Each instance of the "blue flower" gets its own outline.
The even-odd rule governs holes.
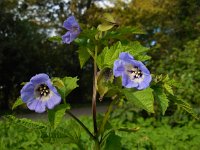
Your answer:
[[[63,42],[69,44],[80,34],[81,30],[79,25],[77,21],[76,21],[74,16],[71,16],[66,19],[68,20],[65,20],[63,25],[66,30],[67,28],[68,32],[64,35],[62,37]]]
[[[30,82],[26,83],[24,87],[21,90],[21,97],[24,103],[26,103],[28,108],[31,110],[35,110],[35,112],[41,113],[45,111],[47,106],[48,109],[53,109],[55,106],[61,102],[61,98],[56,89],[52,84],[50,79],[49,76],[43,73],[33,76],[30,80]]]
[[[143,63],[139,61],[134,60],[133,56],[126,52],[122,52],[119,56],[119,60],[116,60],[114,63],[114,69],[113,67],[114,76],[117,77],[122,76],[122,85],[127,88],[136,88],[140,90],[144,89],[148,87],[152,79],[152,78],[149,71]]]

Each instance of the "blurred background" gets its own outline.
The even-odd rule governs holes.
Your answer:
[[[19,0],[0,0],[0,109],[1,113],[11,110],[12,105],[16,99],[20,96],[21,83],[29,81],[32,76],[38,73],[47,73],[51,77],[78,76],[79,80],[79,88],[72,92],[69,98],[69,102],[73,104],[82,104],[90,102],[92,89],[92,65],[87,65],[81,70],[78,59],[77,46],[73,43],[69,45],[50,42],[47,38],[56,35],[62,36],[67,31],[61,26],[69,15],[74,15],[80,23],[88,27],[97,26],[100,22],[103,13],[107,12],[116,17],[118,22],[123,25],[139,26],[147,32],[147,34],[138,36],[133,35],[132,40],[138,40],[145,46],[150,48],[149,55],[153,58],[148,67],[153,74],[167,74],[171,77],[175,78],[180,84],[180,88],[176,89],[177,94],[186,101],[193,105],[194,109],[200,107],[200,1],[196,0],[111,0]],[[176,107],[170,107],[171,111],[175,111]]]

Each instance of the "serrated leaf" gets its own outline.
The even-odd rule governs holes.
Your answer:
[[[22,126],[23,126],[29,129],[46,129],[47,127],[46,125],[40,122],[33,121],[29,119],[24,118],[20,119],[17,118],[11,115],[7,115],[9,116],[4,116],[5,118],[9,120],[9,121],[19,125]]]
[[[14,104],[13,103],[12,110],[13,110],[17,107],[23,104],[24,104],[24,103],[20,97],[18,98],[17,99]]]
[[[79,56],[80,67],[83,68],[84,64],[87,62],[90,57],[90,54],[88,53],[87,48],[83,47],[79,47],[79,48],[78,52]]]
[[[113,65],[115,60],[118,59],[119,55],[120,54],[122,49],[121,42],[117,42],[117,43],[110,47],[111,48],[105,47],[101,53],[101,54],[98,55],[97,60],[97,64],[100,69],[103,69],[105,67],[112,68],[112,64]]]
[[[181,99],[179,99],[171,95],[170,97],[177,105],[183,109],[188,113],[194,117],[194,118],[199,119],[199,118],[197,114],[191,106],[190,104]]]
[[[127,100],[128,100],[134,104],[136,106],[140,108],[144,109],[149,112],[154,113],[154,99],[152,91],[154,91],[150,88],[148,88],[141,91],[138,91],[134,92],[133,90],[129,89],[124,89],[123,92]]]
[[[133,55],[136,60],[145,61],[151,58],[151,57],[146,54],[146,52],[150,49],[148,48],[143,46],[137,41],[133,42],[130,43],[130,44],[123,47],[124,51],[128,52],[132,55]]]
[[[103,23],[103,24],[98,25],[97,29],[100,31],[105,31],[109,30],[114,27],[114,24],[107,23]]]
[[[110,135],[105,138],[107,139],[103,139],[106,141],[102,144],[105,144],[101,147],[104,147],[101,149],[110,150],[121,150],[122,148],[121,141],[121,137],[120,137],[113,132],[112,132],[109,134]]]
[[[77,77],[72,78],[74,77],[65,77],[60,79],[63,81],[61,82],[65,85],[60,88],[58,88],[58,91],[64,101],[65,103],[66,101],[66,97],[67,97],[69,93],[77,87],[78,87],[77,81],[78,81]]]
[[[174,95],[173,89],[172,88],[169,84],[165,83],[163,84],[165,85],[163,85],[166,91],[173,95]]]
[[[62,40],[63,39],[59,36],[52,36],[54,37],[49,37],[48,40],[52,42],[61,42]]]
[[[63,116],[64,118],[65,112],[65,111],[70,109],[70,105],[66,104],[62,104],[57,106],[53,109],[52,110],[48,110],[48,117],[50,124],[54,127],[52,128],[56,128],[62,120]]]
[[[115,21],[112,15],[108,13],[106,13],[102,16],[104,17],[106,21],[113,23],[115,23]]]
[[[169,101],[167,96],[161,88],[158,88],[154,89],[154,94],[156,98],[156,99],[159,103],[162,111],[163,116],[164,115],[166,110],[167,110]]]
[[[60,89],[61,88],[63,88],[65,86],[62,80],[63,79],[57,78],[59,77],[55,77],[51,79],[52,82],[54,86],[55,86]]]
[[[77,81],[80,80],[76,77],[65,77],[61,80],[63,80],[65,87],[65,96],[66,96],[73,90],[78,87]]]

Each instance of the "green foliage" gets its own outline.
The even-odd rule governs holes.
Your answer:
[[[108,83],[113,81],[114,77],[112,74],[112,70],[107,68],[106,68],[102,70],[101,70],[98,75],[97,78],[97,90],[100,95],[100,99],[102,99],[104,95],[108,92],[109,88]]]
[[[15,101],[15,102],[12,107],[12,111],[13,110],[17,107],[23,104],[24,104],[24,103],[20,97]]]
[[[168,105],[169,101],[169,100],[167,96],[163,90],[162,88],[155,88],[154,91],[155,100],[157,100],[160,105],[162,114],[164,115],[166,110],[167,110],[169,103]]]
[[[46,130],[47,128],[48,127],[44,124],[40,122],[36,122],[29,119],[24,118],[20,119],[14,117],[14,116],[8,115],[10,116],[5,116],[6,119],[8,119],[8,121],[16,124],[20,126],[24,126],[25,128],[32,129],[37,129]]]
[[[103,23],[99,25],[98,25],[97,29],[100,31],[106,31],[111,29],[115,26],[116,22],[112,15],[108,13],[105,13],[103,16],[103,18],[106,20],[101,22]]]
[[[54,129],[53,129],[45,122],[36,122],[29,119],[20,119],[16,118],[13,116],[6,116],[4,122],[0,121],[0,128],[1,130],[0,135],[1,139],[0,144],[0,149],[32,149],[34,150],[39,149],[43,150],[56,149],[66,149],[67,146],[69,150],[72,150],[85,149],[84,143],[80,136],[82,131],[79,125],[73,121],[71,120],[62,123],[58,128]]]
[[[123,52],[128,52],[135,57],[136,60],[145,61],[150,59],[150,58],[146,53],[149,49],[145,47],[144,47],[138,42],[130,42],[130,44],[126,45],[122,45],[121,42],[118,42],[109,48],[107,47],[106,46],[103,50],[98,56],[97,59],[97,64],[100,69],[107,68],[105,67],[112,68],[113,66],[114,61],[118,59],[120,53]]]
[[[152,86],[152,87],[154,90],[154,95],[155,99],[158,103],[161,109],[162,114],[164,115],[166,110],[168,106],[169,101],[170,101],[176,104],[176,105],[184,110],[197,119],[198,119],[198,115],[194,110],[191,105],[182,99],[181,99],[179,95],[174,95],[174,93],[175,87],[176,87],[180,88],[180,84],[175,81],[174,79],[170,79],[168,75],[164,76],[160,75],[161,76],[155,76],[154,82]]]
[[[112,29],[114,26],[114,24],[103,23],[105,24],[100,24],[97,29],[100,31],[106,31]]]
[[[83,68],[84,64],[87,62],[90,57],[90,55],[87,50],[86,47],[82,47],[80,46],[78,51],[79,57],[80,67]]]
[[[193,149],[199,149],[200,127],[199,122],[192,121],[188,122],[187,121],[173,127],[170,126],[171,119],[165,117],[159,122],[152,118],[147,119],[139,118],[135,118],[135,122],[127,122],[126,125],[127,127],[140,126],[140,130],[137,131],[137,134],[128,132],[124,132],[118,131],[117,133],[111,132],[111,134],[108,134],[109,141],[106,146],[111,146],[110,148],[115,145],[114,149],[119,148],[130,150],[141,149]],[[41,128],[29,128],[29,125],[25,126],[18,124],[13,121],[3,120],[5,121],[0,121],[0,139],[1,137],[0,145],[0,149],[4,150],[17,149],[49,150],[57,149],[62,150],[68,149],[71,150],[85,149],[92,150],[92,144],[88,137],[76,123],[71,120],[67,120],[54,130],[50,130],[45,127],[45,132],[42,132]],[[121,117],[112,118],[111,124],[114,126],[122,126]],[[89,128],[92,129],[92,119],[87,117],[81,117],[81,121],[88,125]],[[48,134],[44,134],[47,130]]]
[[[103,143],[102,149],[106,149],[105,150],[107,149],[112,150],[121,150],[122,148],[121,141],[121,137],[119,137],[119,136],[114,133],[116,132],[113,132],[109,133],[109,134],[105,139],[105,143]]]
[[[53,78],[52,80],[53,84],[57,87],[60,94],[63,100],[66,102],[66,98],[71,91],[78,87],[77,81],[78,81],[77,77],[65,77],[61,79],[62,78],[55,77],[57,78]]]
[[[52,42],[59,42],[59,44],[62,40],[63,39],[59,36],[52,36],[54,37],[49,37],[48,40]]]
[[[59,125],[63,118],[67,109],[68,111],[70,108],[71,107],[67,104],[62,104],[57,106],[53,109],[52,110],[48,110],[48,117],[49,121],[53,128],[57,128],[58,124]]]
[[[144,109],[149,112],[154,113],[154,104],[153,106],[154,102],[153,91],[151,88],[147,88],[147,89],[140,91],[136,91],[136,92],[132,90],[126,89],[123,90],[123,92],[126,97],[126,99],[133,103],[134,105],[140,108]]]

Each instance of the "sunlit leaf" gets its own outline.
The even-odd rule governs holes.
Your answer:
[[[98,25],[97,29],[100,31],[105,31],[109,30],[114,27],[114,24],[104,23],[99,25]]]
[[[115,21],[112,15],[108,13],[105,13],[103,16],[105,20],[111,23],[115,23]]]
[[[62,80],[63,79],[61,79],[57,77],[53,78],[51,80],[54,86],[55,86],[60,89],[61,88],[63,88],[65,86]]]
[[[48,110],[48,117],[50,124],[54,127],[52,128],[56,128],[62,120],[63,116],[64,118],[65,112],[65,111],[70,109],[70,105],[66,104],[62,104],[57,106],[53,109],[52,110]]]
[[[152,91],[154,91],[150,88],[145,89],[140,91],[133,92],[135,91],[128,89],[124,89],[123,92],[127,99],[128,100],[131,102],[137,107],[144,109],[149,112],[154,113],[154,99]]]

